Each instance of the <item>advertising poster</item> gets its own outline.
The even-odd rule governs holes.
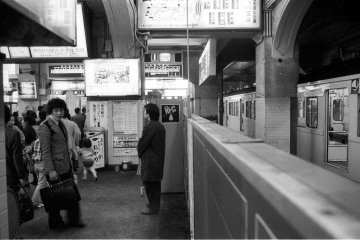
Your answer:
[[[85,76],[86,96],[117,96],[136,95],[140,95],[140,89],[139,85],[140,81],[139,66],[140,62],[139,59],[98,59],[94,60],[84,60],[85,68]]]
[[[351,94],[355,94],[359,93],[359,79],[352,79],[351,82]]]
[[[105,147],[104,140],[104,134],[102,133],[91,133],[90,132],[91,136],[88,136],[92,143],[92,148],[94,151],[94,164],[95,168],[100,168],[105,166],[105,155],[104,151]]]
[[[179,123],[180,121],[180,105],[174,104],[170,104],[172,105],[161,105],[161,117],[162,123]]]
[[[199,29],[204,29],[208,30],[215,29],[260,29],[261,3],[263,1],[257,0],[195,0],[191,1],[183,0],[142,0],[138,2],[138,29],[185,29],[188,21],[188,28]]]
[[[87,110],[89,118],[89,126],[87,127],[103,127],[107,129],[107,102],[105,101],[100,101],[96,102],[92,101],[90,102],[89,103],[89,109]]]

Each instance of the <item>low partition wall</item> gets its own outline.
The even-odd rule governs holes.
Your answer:
[[[205,119],[193,115],[187,122],[187,156],[189,176],[188,180],[190,216],[193,239],[251,239],[264,238],[268,239],[279,238],[309,238],[313,239],[326,238],[360,239],[360,187],[358,183],[332,173],[268,145],[264,144],[262,140],[249,138]]]

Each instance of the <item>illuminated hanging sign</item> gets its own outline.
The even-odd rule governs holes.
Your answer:
[[[76,9],[76,29],[77,43],[76,47],[30,47],[31,54],[33,58],[73,58],[71,57],[87,58],[88,56],[86,40],[83,12],[82,8],[82,4],[78,3]],[[59,2],[63,2],[58,0],[57,0]]]
[[[182,64],[145,64],[145,78],[182,78],[183,75]]]
[[[85,76],[86,96],[117,96],[136,95],[140,95],[140,76],[139,71],[140,59],[97,59],[95,60],[84,60],[85,70]]]
[[[52,64],[48,64],[48,78],[51,79],[72,79],[70,80],[79,79],[84,79],[84,64],[82,63],[66,63],[54,64],[50,63]]]
[[[52,81],[51,85],[51,89],[54,91],[67,90],[85,90],[85,86],[84,81]]]
[[[216,76],[216,39],[210,39],[205,47],[203,52],[199,60],[199,86],[203,83],[210,77]]]
[[[34,81],[29,81],[27,82],[18,82],[18,98],[23,99],[36,99],[37,97],[37,93],[36,82]]]
[[[142,0],[138,0],[138,28],[143,30],[150,29],[186,29],[187,23],[189,28],[196,29],[212,30],[221,29],[252,29],[257,30],[261,28],[261,23],[260,19],[261,13],[261,0],[215,0],[198,1],[176,0],[154,0],[148,1]],[[188,13],[187,10],[187,4],[188,6]]]

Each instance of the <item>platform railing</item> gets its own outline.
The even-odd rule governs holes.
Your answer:
[[[262,140],[249,138],[219,125],[194,115],[187,121],[187,150],[188,196],[192,238],[199,239],[273,239],[277,238],[316,239],[326,238],[347,239],[360,239],[360,184],[327,171],[317,166],[268,145],[264,144]]]

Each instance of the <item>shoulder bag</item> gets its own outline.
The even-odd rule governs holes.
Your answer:
[[[44,188],[40,190],[41,198],[43,202],[46,212],[48,212],[55,209],[66,210],[71,206],[77,202],[81,200],[81,197],[76,184],[72,178],[69,178],[63,181],[60,180],[58,175],[59,182],[55,183],[56,184],[51,184],[50,180],[49,175],[46,175],[46,178],[50,186]]]
[[[20,208],[20,224],[21,224],[28,221],[33,219],[34,217],[34,209],[33,204],[31,199],[28,195],[24,187],[21,187],[19,191],[18,192],[18,200]]]

